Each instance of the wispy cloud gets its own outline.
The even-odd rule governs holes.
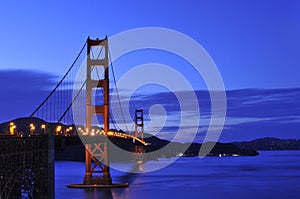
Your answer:
[[[300,133],[297,132],[300,127],[300,88],[292,89],[247,89],[227,91],[227,116],[223,132],[221,138],[224,140],[250,138],[269,136],[274,136],[286,138],[289,137],[300,137]],[[164,128],[156,128],[152,125],[148,130],[157,133],[163,137],[170,138],[170,134],[177,132],[180,122],[180,114],[184,114],[184,123],[183,133],[190,134],[189,130],[189,123],[199,116],[194,114],[192,110],[188,112],[182,112],[178,101],[173,93],[167,91],[162,93],[138,94],[131,97],[131,107],[144,107],[146,115],[146,123],[152,119],[147,117],[148,111],[152,105],[159,104],[165,108],[166,112],[166,120]],[[197,132],[202,135],[195,140],[201,140],[209,125],[211,114],[210,109],[211,103],[208,91],[196,91],[199,104],[200,114],[200,125]],[[184,103],[190,103],[187,97]],[[162,117],[158,114],[153,117]]]
[[[235,140],[252,139],[257,137],[272,136],[287,138],[300,138],[300,88],[295,88],[291,89],[247,89],[227,91],[227,116],[224,128],[221,136],[221,140]],[[208,91],[195,91],[198,104],[196,108],[189,97],[189,91],[181,91],[176,94],[182,96],[183,102],[188,107],[186,112],[181,110],[182,106],[174,93],[170,92],[137,92],[132,96],[128,96],[128,90],[120,90],[121,103],[129,100],[129,115],[125,118],[125,122],[122,117],[117,117],[113,118],[118,125],[125,130],[125,123],[130,123],[129,130],[134,130],[133,126],[134,112],[135,108],[144,108],[146,131],[160,136],[169,139],[174,137],[174,133],[180,129],[180,136],[188,140],[196,134],[193,132],[195,127],[194,120],[199,117],[193,109],[199,108],[200,112],[200,124],[197,129],[195,141],[201,141],[204,137],[209,125],[211,114],[211,99]],[[28,116],[42,101],[56,84],[59,78],[55,75],[39,71],[27,70],[0,70],[0,84],[1,98],[0,111],[1,109],[0,119],[2,122],[22,116]],[[115,97],[111,99],[115,99],[111,104],[117,109],[117,113],[121,114],[119,104]]]
[[[3,122],[18,117],[25,116],[29,116],[31,113],[42,101],[49,93],[49,90],[54,87],[57,82],[57,76],[47,73],[39,71],[29,70],[0,70],[0,88],[1,96],[0,111],[1,109],[0,120]]]

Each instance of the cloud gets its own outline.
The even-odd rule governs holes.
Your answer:
[[[55,85],[58,81],[58,77],[52,74],[47,73],[45,72],[33,70],[18,70],[14,69],[16,70],[0,70],[0,86],[1,92],[3,91],[7,91],[16,90],[21,88],[25,89],[24,88],[25,85],[27,91],[31,90],[48,90]]]
[[[300,125],[299,121],[282,122],[280,119],[271,119],[269,120],[261,120],[251,121],[243,123],[232,125],[226,125],[223,131],[221,136],[221,140],[227,141],[231,141],[252,140],[257,138],[266,137],[276,137],[285,139],[292,138],[299,139],[300,135],[299,128],[300,130]]]
[[[299,115],[300,111],[300,89],[295,88],[293,89],[270,89],[266,90],[262,89],[250,89],[230,91],[227,92],[228,102],[228,117],[247,117],[264,118],[268,117],[275,118],[282,117],[295,116]]]
[[[300,138],[298,131],[300,128],[300,88],[294,88],[292,89],[246,89],[227,91],[227,116],[223,132],[222,133],[221,140],[240,139],[246,139],[258,137],[271,136],[273,135],[279,137],[288,138],[286,137]],[[189,128],[188,122],[199,116],[193,114],[193,110],[186,113],[181,112],[179,103],[174,93],[168,92],[161,93],[138,93],[131,97],[131,108],[143,106],[146,115],[145,120],[148,121],[151,119],[147,115],[151,106],[159,104],[165,108],[168,116],[164,127],[159,134],[163,136],[163,131],[167,132],[166,136],[177,131],[180,120],[180,114],[184,114],[185,116],[184,128]],[[201,140],[203,137],[203,133],[207,131],[211,115],[210,110],[211,103],[210,102],[209,91],[195,91],[199,102],[200,114],[200,125],[198,131],[201,135],[201,139],[195,138]],[[187,97],[184,103],[191,103]],[[150,132],[156,129],[149,129]],[[184,91],[181,92],[184,96]],[[160,117],[160,115],[155,116]]]
[[[239,140],[248,140],[258,137],[273,136],[285,138],[300,138],[299,130],[300,128],[300,88],[295,88],[291,89],[244,89],[227,91],[227,116],[224,128],[220,139],[224,141]],[[178,131],[180,122],[180,115],[183,114],[182,131],[182,136],[190,137],[193,133],[189,131],[193,128],[193,120],[198,117],[193,110],[193,108],[200,108],[200,123],[195,141],[202,141],[208,127],[211,115],[210,109],[211,103],[210,97],[208,91],[199,90],[195,91],[196,96],[199,103],[198,107],[193,107],[192,101],[187,97],[191,91],[180,91],[179,95],[183,96],[184,102],[189,107],[187,112],[182,112],[180,103],[175,94],[169,91],[159,92],[152,90],[148,92],[136,92],[133,96],[129,96],[125,89],[120,92],[121,102],[129,100],[130,117],[126,117],[127,122],[134,120],[134,109],[144,107],[145,123],[150,128],[145,130],[166,138],[170,138],[174,136],[174,132]],[[4,122],[18,117],[29,116],[50,92],[58,82],[59,77],[45,72],[29,70],[0,70],[0,81],[1,101],[0,108],[1,112],[0,117],[0,121]],[[157,108],[163,107],[165,111],[152,111],[151,117],[148,115],[154,104]],[[156,127],[153,121],[162,120],[162,118],[167,120],[162,122],[164,126]],[[124,120],[120,117],[112,119],[124,126]],[[111,104],[119,109],[118,101],[115,101]],[[72,92],[68,90],[69,95]],[[133,129],[130,125],[129,129]]]
[[[0,117],[0,121],[4,122],[13,119],[17,117],[29,116],[34,110],[50,92],[51,88],[53,88],[58,81],[58,77],[52,74],[47,73],[39,71],[31,70],[0,70],[0,85],[1,99],[0,108],[1,112]]]

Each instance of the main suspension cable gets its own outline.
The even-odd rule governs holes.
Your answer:
[[[129,131],[126,120],[125,119],[124,113],[122,107],[120,97],[118,90],[115,76],[113,62],[112,62],[110,50],[109,49],[109,53],[108,54],[111,66],[113,77],[114,82],[117,96],[119,104],[122,117],[123,121],[125,125],[125,127],[128,133],[129,133]]]
[[[72,64],[68,70],[62,78],[55,87],[50,93],[44,100],[34,111],[30,116],[31,117],[33,117],[36,112],[44,105],[53,94],[56,90],[62,83],[63,81],[74,66],[81,54],[85,48],[85,47],[87,43],[88,42],[85,42],[82,48]]]

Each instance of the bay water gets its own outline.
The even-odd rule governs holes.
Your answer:
[[[181,157],[168,166],[160,170],[152,172],[135,174],[122,172],[111,169],[111,174],[114,182],[128,182],[130,186],[126,188],[106,189],[81,189],[67,188],[66,184],[71,184],[82,183],[85,170],[85,166],[84,162],[79,162],[57,161],[55,165],[55,194],[56,198],[96,198],[135,199],[142,198],[148,199],[171,198],[277,198],[300,198],[300,151],[259,151],[260,155],[252,157],[207,157],[203,158],[195,157]],[[157,161],[149,161],[138,166],[144,167],[144,168],[153,166]],[[124,164],[120,166],[129,168],[135,165]],[[158,161],[168,161],[171,159],[159,159]]]

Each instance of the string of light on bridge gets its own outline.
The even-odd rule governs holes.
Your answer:
[[[57,125],[55,129],[55,135],[63,135],[68,136],[75,135],[79,134],[83,136],[99,136],[116,137],[126,139],[131,139],[136,141],[146,146],[148,143],[138,137],[122,132],[117,131],[113,131],[111,130],[106,133],[103,129],[97,129],[93,128],[90,130],[86,128],[86,129],[80,127],[79,126],[78,131],[74,130],[73,126],[68,126],[64,128],[63,129],[63,125]],[[34,133],[37,129],[36,125],[32,123],[31,122],[28,128],[30,130],[30,134],[27,135],[40,135],[40,133]],[[15,135],[15,131],[17,128],[16,124],[13,122],[9,122],[9,127],[10,135]],[[40,127],[43,131],[44,136],[46,133],[46,124],[42,124]],[[23,138],[24,133],[19,133],[16,135],[22,136]]]

